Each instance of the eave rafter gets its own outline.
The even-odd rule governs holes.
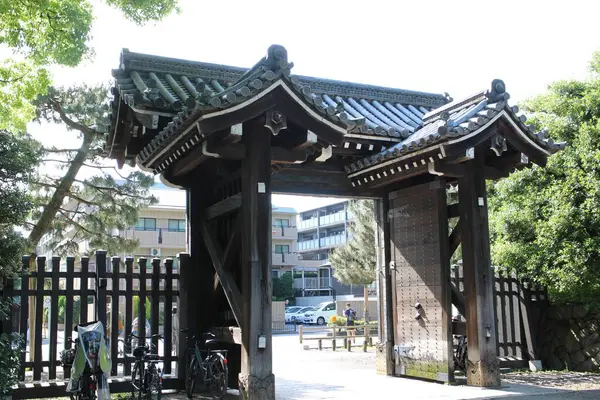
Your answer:
[[[535,163],[544,166],[549,156],[565,147],[565,143],[556,143],[548,137],[546,131],[535,132],[534,127],[526,124],[526,116],[517,114],[519,108],[508,106],[509,96],[502,81],[494,79],[491,90],[481,92],[469,98],[445,105],[425,115],[421,128],[404,141],[378,154],[355,161],[346,167],[346,171],[354,186],[376,187],[381,184],[377,180],[389,181],[388,175],[396,174],[398,181],[415,175],[414,168],[421,168],[421,172],[453,178],[461,176],[461,167],[457,164],[472,158],[475,148],[485,146],[491,155],[504,161],[495,165],[486,166],[485,176],[490,179],[498,179],[507,175],[512,170]]]

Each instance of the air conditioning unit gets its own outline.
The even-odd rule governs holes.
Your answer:
[[[159,257],[161,254],[161,249],[159,248],[151,248],[151,256],[154,257]]]

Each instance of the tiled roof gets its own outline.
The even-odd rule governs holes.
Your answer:
[[[227,108],[253,95],[282,75],[289,78],[298,92],[321,114],[348,127],[350,132],[401,139],[407,137],[416,130],[425,114],[451,100],[445,95],[389,88],[302,76],[289,76],[291,64],[281,65],[279,70],[265,70],[260,74],[255,73],[258,65],[249,70],[241,68],[161,57],[130,52],[124,49],[121,55],[120,69],[113,70],[117,91],[125,103],[131,107],[174,116],[173,125],[180,125],[196,110]],[[165,141],[168,132],[164,132],[159,140]]]
[[[379,153],[359,160],[346,167],[347,173],[353,173],[382,162],[407,155],[418,150],[462,136],[465,136],[481,128],[504,111],[523,132],[537,144],[551,153],[555,152],[565,147],[565,143],[556,143],[548,137],[545,130],[534,132],[533,126],[524,124],[527,119],[525,115],[518,113],[518,106],[509,106],[508,101],[510,97],[506,91],[504,83],[500,80],[493,80],[492,85],[492,90],[482,91],[459,101],[454,101],[425,114],[422,118],[422,122],[411,136]]]

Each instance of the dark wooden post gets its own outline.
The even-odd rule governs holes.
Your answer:
[[[125,259],[126,271],[125,308],[125,328],[124,326],[126,345],[126,353],[131,351],[130,347],[131,345],[130,336],[132,332],[133,314],[133,267],[134,261],[133,257],[128,257]],[[131,361],[125,356],[125,365],[124,369],[125,375],[131,375]]]
[[[107,280],[106,278],[107,252],[104,250],[99,250],[95,252],[96,258],[96,312],[97,320],[102,323],[105,331],[105,333],[107,324],[106,317],[107,312],[106,301]]]
[[[374,204],[375,218],[377,226],[376,242],[377,250],[377,268],[376,277],[379,313],[378,313],[379,347],[377,353],[377,372],[386,375],[393,375],[394,358],[393,360],[394,330],[393,308],[395,307],[392,301],[392,286],[390,270],[391,252],[390,225],[388,217],[389,209],[389,199],[387,193],[384,198],[375,200]]]
[[[111,352],[113,359],[111,373],[114,377],[118,372],[118,348],[119,326],[119,302],[120,280],[119,276],[121,261],[120,257],[112,257],[111,260],[112,275],[111,298],[110,342]]]
[[[139,271],[139,292],[138,313],[137,317],[138,319],[137,331],[137,335],[140,339],[136,342],[140,345],[144,345],[146,336],[146,281],[147,259],[143,257],[138,259]]]
[[[44,290],[44,281],[46,261],[46,257],[42,256],[37,256],[37,274],[36,279],[35,302],[36,307],[35,310],[35,340],[33,344],[30,343],[30,348],[34,348],[34,360],[33,379],[38,382],[41,378],[42,368],[42,343],[44,298],[43,294]]]
[[[27,331],[29,326],[34,326],[30,317],[29,310],[29,298],[30,293],[29,289],[30,277],[30,270],[29,268],[31,260],[30,256],[23,256],[22,259],[21,284],[21,302],[20,325],[19,331],[22,336],[20,362],[19,379],[24,382],[25,378],[26,347],[28,339]],[[30,340],[30,348],[34,348],[33,347]]]
[[[165,374],[170,374],[171,370],[172,360],[171,361],[172,353],[173,336],[172,333],[173,325],[172,302],[173,293],[172,292],[173,284],[172,286],[173,272],[173,259],[169,258],[165,260],[165,289],[164,312],[165,317],[164,322],[164,354],[165,358],[164,369]]]
[[[497,356],[497,345],[496,322],[494,310],[494,276],[490,259],[489,235],[487,205],[486,186],[484,174],[484,153],[482,147],[475,150],[475,158],[466,163],[466,174],[459,179],[459,205],[460,213],[465,297],[468,350],[467,385],[487,387],[500,386],[499,362]]]
[[[159,318],[160,290],[160,270],[161,260],[158,258],[154,258],[152,261],[152,265],[153,269],[151,281],[151,327],[152,335],[159,333]],[[159,341],[158,338],[152,338],[152,345],[157,347],[156,348],[158,352],[158,345]]]
[[[177,318],[179,331],[177,333],[179,336],[177,351],[178,360],[177,369],[178,380],[185,383],[187,358],[187,342],[186,338],[189,334],[180,331],[185,330],[193,332],[195,328],[195,318],[189,318],[190,314],[190,308],[193,308],[194,303],[190,301],[192,286],[190,284],[192,273],[191,268],[190,255],[187,253],[180,253],[178,256],[178,264],[180,277],[179,284],[179,295],[177,299],[177,312],[175,318]]]
[[[272,313],[271,233],[271,132],[258,124],[248,123],[248,129],[244,128],[243,141],[246,147],[246,157],[242,162],[242,275],[243,319],[241,364],[241,372],[239,378],[239,389],[243,399],[275,400],[275,378],[272,372]]]
[[[60,257],[54,256],[51,262],[51,290],[53,294],[50,297],[50,312],[49,335],[50,340],[49,353],[49,374],[48,378],[51,380],[56,378],[57,354],[58,332],[58,301],[59,281]]]

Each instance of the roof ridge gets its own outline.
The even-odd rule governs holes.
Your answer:
[[[322,93],[384,101],[390,101],[390,94],[396,102],[435,107],[439,107],[452,100],[447,93],[435,93],[377,85],[294,74],[302,84],[308,84],[313,92],[317,94]],[[197,71],[197,77],[206,77],[208,71],[211,78],[218,79],[218,78],[236,81],[255,66],[243,67],[155,55],[143,53],[132,52],[125,48],[121,52],[119,69],[121,70],[132,69],[153,72],[160,72],[193,75]],[[113,76],[119,73],[118,69],[113,71]],[[161,64],[169,67],[160,69]]]

